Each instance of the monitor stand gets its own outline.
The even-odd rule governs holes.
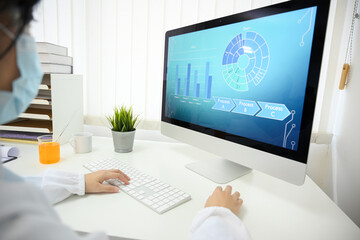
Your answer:
[[[216,159],[209,161],[200,161],[192,163],[186,165],[186,169],[187,168],[204,177],[216,183],[220,184],[224,184],[236,179],[252,171],[251,169],[241,165],[228,160],[222,159]]]

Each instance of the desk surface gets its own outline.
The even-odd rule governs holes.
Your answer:
[[[100,230],[104,231],[111,235],[134,239],[158,240],[165,239],[188,239],[190,226],[194,216],[203,206],[208,196],[217,185],[185,168],[185,164],[196,161],[206,161],[216,156],[184,144],[147,141],[135,141],[134,151],[130,153],[114,153],[111,138],[93,137],[93,152],[85,154],[74,154],[72,148],[68,144],[61,146],[61,161],[51,167],[68,170],[87,173],[82,164],[88,161],[110,157],[114,157],[144,172],[187,192],[192,195],[192,200],[161,215],[154,212],[122,192],[114,194],[90,194],[82,197],[73,196],[55,206],[56,210],[64,222],[75,230],[89,232]],[[306,177],[305,184],[299,187],[282,181],[254,170],[250,173],[230,183],[234,189],[240,192],[244,201],[239,216],[244,222],[253,240],[260,239],[360,239],[360,230],[331,200],[310,178]],[[21,158],[5,164],[5,166],[22,176],[35,175],[39,174],[50,166],[39,164],[37,146],[28,144],[11,144],[18,146],[21,152]]]

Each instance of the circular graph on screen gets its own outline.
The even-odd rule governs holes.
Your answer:
[[[224,53],[222,62],[224,79],[231,88],[237,91],[248,91],[250,82],[257,86],[262,81],[266,74],[270,59],[270,54],[268,46],[264,38],[256,32],[248,31],[248,32],[237,34],[229,43]]]

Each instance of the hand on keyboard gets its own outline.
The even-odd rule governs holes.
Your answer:
[[[114,179],[110,178],[107,182],[118,187],[123,191],[136,200],[158,213],[161,214],[190,200],[191,196],[187,193],[170,185],[165,183],[158,179],[139,171],[136,169],[129,166],[118,159],[110,158],[102,160],[89,162],[83,166],[93,172],[100,170],[111,169],[121,169],[127,176],[131,177],[130,184],[124,185],[124,180]]]
[[[112,179],[115,180],[119,180],[126,185],[130,184],[129,183],[130,178],[125,174],[121,171],[117,169],[111,169],[109,170],[102,170],[91,173],[85,175],[85,192],[88,193],[100,193],[113,192],[117,192],[120,190],[117,186],[102,184],[104,181]]]

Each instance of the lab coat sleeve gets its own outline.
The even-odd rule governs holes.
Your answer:
[[[220,239],[225,240],[250,240],[251,238],[243,222],[228,209],[221,207],[209,207],[201,210],[195,217],[192,223],[191,229],[190,231],[191,235],[190,240],[216,240]]]
[[[24,239],[29,240],[83,240],[109,240],[109,239],[104,232],[96,232],[91,234],[81,235],[78,234],[68,227],[63,224],[51,205],[47,200],[40,189],[32,184],[26,183],[20,178],[8,178],[16,175],[12,174],[3,174],[3,177],[0,173],[0,239],[5,239],[20,240]],[[0,165],[0,171],[1,173],[1,163]]]
[[[73,194],[81,195],[85,195],[85,183],[84,174],[67,171],[57,169],[53,168],[49,168],[44,171],[42,175],[37,177],[25,177],[26,181],[36,185],[42,189],[49,201],[53,204],[55,204],[67,198]]]

